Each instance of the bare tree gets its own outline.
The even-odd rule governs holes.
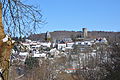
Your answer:
[[[105,80],[120,80],[120,75],[119,77],[120,73],[120,68],[119,70],[120,66],[120,46],[119,42],[120,44],[120,39],[116,40],[118,41],[112,41],[110,45],[109,52],[110,53],[109,60],[108,62],[104,63],[102,67],[106,69],[107,73],[104,79]]]
[[[24,33],[24,35],[28,35],[28,33],[32,32],[39,28],[39,24],[43,23],[42,22],[41,19],[42,21],[42,16],[40,10],[37,10],[37,8],[33,6],[25,4],[24,4],[23,0],[0,0],[0,76],[1,76],[3,80],[8,80],[9,66],[9,62],[10,52],[13,46],[12,41],[10,37],[5,35],[5,33],[6,33],[12,36],[22,36]],[[4,27],[2,26],[4,25]],[[3,21],[2,20],[3,18]],[[3,25],[2,24],[3,22]]]
[[[3,18],[3,22],[6,32],[10,34],[10,35],[17,36],[15,35],[20,35],[24,34],[24,35],[26,34],[27,36],[28,32],[32,32],[39,28],[39,24],[42,24],[42,18],[41,11],[36,8],[36,7],[30,5],[24,4],[22,1],[24,0],[0,0],[0,1],[2,4],[2,8],[3,16],[2,14]]]

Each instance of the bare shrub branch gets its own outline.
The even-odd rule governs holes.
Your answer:
[[[3,19],[4,29],[5,27],[5,32],[13,36],[18,36],[27,35],[33,32],[36,32],[34,31],[39,29],[37,28],[41,28],[39,26],[41,25],[38,25],[43,23],[42,19],[42,15],[40,10],[39,10],[35,7],[31,5],[26,5],[28,4],[23,3],[23,0],[0,0],[0,1],[2,4]]]

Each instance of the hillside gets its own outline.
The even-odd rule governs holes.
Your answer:
[[[71,36],[75,36],[74,37],[78,36],[82,36],[82,32],[80,31],[53,31],[55,32],[50,32],[51,36],[53,40],[59,40],[65,38],[71,38]],[[117,40],[117,38],[120,38],[120,32],[112,32],[98,31],[92,31],[90,32],[89,30],[88,35],[88,37],[93,38],[101,37],[105,37],[110,40],[113,39]],[[40,33],[42,34],[33,34],[28,37],[28,39],[34,40],[37,41],[35,40],[39,41],[38,40],[40,41],[44,41],[45,37],[45,33]]]

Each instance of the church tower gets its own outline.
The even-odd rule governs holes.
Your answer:
[[[51,41],[51,36],[50,32],[47,31],[45,37],[46,42],[47,41]]]
[[[83,28],[83,38],[87,38],[88,37],[88,33],[87,28]]]

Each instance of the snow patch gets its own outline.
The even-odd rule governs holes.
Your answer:
[[[3,42],[7,42],[9,37],[8,36],[7,34],[6,37],[2,39]]]

